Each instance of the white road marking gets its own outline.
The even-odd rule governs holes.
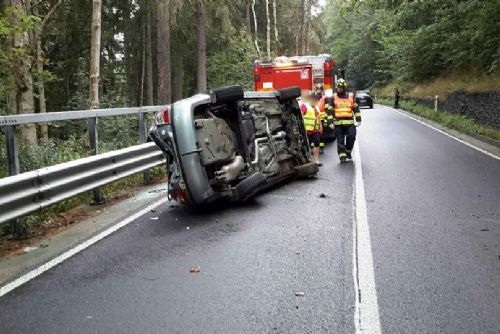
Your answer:
[[[40,266],[9,283],[1,287],[0,288],[0,297],[1,297],[45,272],[92,245],[132,222],[141,216],[162,204],[168,201],[168,197],[163,198],[131,216],[117,224],[114,225],[82,243]]]
[[[461,139],[433,126],[413,117],[405,114],[393,108],[387,107],[394,111],[400,114],[401,115],[411,119],[432,129],[445,135],[463,144],[480,152],[498,160],[500,160],[500,157],[482,149]]]
[[[353,275],[356,294],[355,300],[355,312],[354,317],[356,333],[381,333],[378,304],[370,237],[367,215],[366,201],[365,196],[361,160],[358,144],[356,143],[353,151],[354,155],[355,176],[354,195],[355,215],[353,225]]]

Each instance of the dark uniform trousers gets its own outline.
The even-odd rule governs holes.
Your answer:
[[[339,156],[352,151],[354,144],[356,136],[356,128],[354,124],[350,125],[336,125],[335,130],[337,142],[337,148]]]

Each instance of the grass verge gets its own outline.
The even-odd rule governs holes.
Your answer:
[[[438,111],[418,104],[412,101],[401,101],[400,108],[438,123],[447,127],[469,135],[481,135],[496,140],[500,140],[500,131],[491,127],[481,124],[470,118],[462,115],[457,115],[445,112]],[[377,97],[376,102],[387,106],[393,106],[393,99],[382,97]]]

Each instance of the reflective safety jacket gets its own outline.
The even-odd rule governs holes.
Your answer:
[[[306,131],[309,133],[320,132],[321,127],[320,120],[320,113],[318,109],[313,107],[309,104],[307,103],[303,103],[300,108],[303,114],[303,118]]]
[[[352,125],[355,123],[354,118],[355,117],[357,122],[361,122],[361,117],[360,112],[358,106],[355,101],[353,93],[346,93],[339,95],[335,93],[333,101],[334,109],[334,125]]]
[[[333,110],[334,112],[333,103],[333,98],[331,97],[327,97],[329,98],[324,98],[324,108],[326,115],[326,123],[324,123],[328,126],[332,124],[334,124],[334,119]]]
[[[320,119],[323,123],[324,122],[327,120],[327,111],[325,107],[326,107],[325,101],[325,97],[323,95],[319,101],[318,106],[320,114]]]

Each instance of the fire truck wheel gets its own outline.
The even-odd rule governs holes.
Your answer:
[[[301,92],[300,87],[296,86],[287,88],[279,90],[278,91],[278,99],[281,100],[285,100],[290,99],[297,98],[301,96]]]
[[[213,103],[222,103],[240,100],[244,98],[244,93],[242,87],[238,85],[235,85],[231,86],[223,87],[212,90],[210,94],[212,98]]]

